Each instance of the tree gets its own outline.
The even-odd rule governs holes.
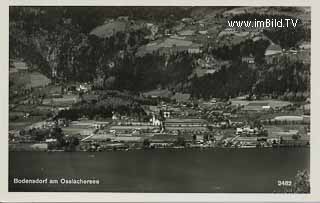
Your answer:
[[[150,143],[149,139],[144,139],[143,142],[143,147],[144,149],[148,149],[150,147]]]
[[[63,133],[61,128],[57,127],[55,127],[51,129],[50,136],[56,139],[57,141],[57,147],[64,147],[66,143],[65,137]]]
[[[75,136],[69,136],[66,138],[65,145],[65,151],[75,151],[77,145],[78,146],[80,143],[79,138]]]
[[[298,140],[301,136],[299,134],[295,134],[293,136],[292,134],[292,138],[295,140]]]
[[[261,129],[260,136],[265,137],[269,136],[268,135],[268,131],[265,129],[263,129],[262,131]]]
[[[291,193],[310,193],[310,176],[308,170],[304,170],[302,171],[298,171],[293,181],[292,182],[291,186],[287,188],[280,192]]]
[[[205,142],[209,141],[209,135],[207,133],[203,135],[203,139]]]
[[[176,142],[175,140],[175,145],[178,146],[185,146],[186,144],[185,138],[180,136],[178,136]]]
[[[293,185],[293,189],[295,193],[309,193],[310,191],[310,179],[309,172],[307,170],[303,170],[305,171],[298,172],[295,178]]]
[[[194,133],[192,137],[193,139],[194,144],[195,143],[197,139],[196,133],[195,135]]]

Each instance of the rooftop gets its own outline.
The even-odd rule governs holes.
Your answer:
[[[273,43],[271,44],[267,47],[267,48],[265,52],[265,56],[273,55],[281,53],[282,51],[281,47],[278,45]]]
[[[264,102],[266,103],[258,102],[252,102],[247,105],[248,106],[260,106],[260,107],[269,105],[269,103]]]
[[[111,126],[111,128],[109,129],[114,130],[119,130],[134,129],[151,129],[158,128],[157,126],[147,125],[128,125],[122,126],[118,125],[120,126]]]
[[[166,119],[165,122],[168,123],[207,123],[207,121],[203,119],[191,118],[176,118],[172,119]]]

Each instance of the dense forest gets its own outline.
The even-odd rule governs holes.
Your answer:
[[[232,46],[227,46],[225,45],[221,47],[214,48],[210,51],[212,55],[220,59],[225,60],[234,60],[236,61],[241,59],[241,57],[246,56],[252,56],[255,58],[255,62],[260,64],[264,62],[264,54],[266,49],[270,44],[271,43],[267,40],[263,40],[263,39],[256,41],[251,40],[253,39],[248,39],[238,44],[236,44]]]
[[[240,43],[229,46],[215,47],[209,50],[204,49],[202,53],[192,54],[185,52],[179,52],[167,54],[156,52],[140,57],[136,56],[137,49],[150,42],[145,36],[149,35],[151,31],[144,27],[116,32],[111,37],[101,38],[89,34],[92,29],[101,24],[107,19],[125,15],[136,21],[157,23],[162,27],[171,27],[184,17],[190,16],[193,8],[187,7],[101,7],[66,7],[62,9],[57,7],[10,7],[10,59],[21,58],[34,69],[39,71],[58,82],[92,82],[96,90],[126,90],[136,93],[147,91],[157,88],[167,88],[174,91],[189,93],[196,98],[224,97],[222,98],[237,96],[241,94],[254,94],[258,95],[269,94],[280,96],[289,95],[285,99],[293,99],[290,95],[299,95],[310,91],[310,64],[306,64],[284,60],[277,64],[266,64],[264,55],[265,51],[270,44],[269,40],[262,39],[257,41],[248,39]],[[297,28],[267,29],[263,32],[271,41],[278,44],[285,49],[297,47],[300,41],[310,41],[310,29],[299,22]],[[211,56],[219,60],[227,60],[232,65],[226,65],[214,74],[207,74],[201,77],[190,77],[195,69],[196,60],[206,55]],[[252,13],[234,15],[233,20],[263,19],[270,18],[276,19],[293,17],[282,15],[269,15]],[[253,56],[255,63],[253,67],[240,59],[246,56]],[[112,109],[99,109],[95,110],[110,114]]]
[[[256,71],[248,67],[247,63],[236,63],[231,65],[231,67],[223,67],[218,73],[214,74],[210,74],[206,76],[199,78],[193,78],[192,83],[192,95],[199,98],[208,98],[212,97],[225,98],[233,97],[237,96],[241,93],[245,93],[251,90],[252,85],[254,84],[257,78]]]

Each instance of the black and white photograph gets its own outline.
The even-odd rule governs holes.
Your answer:
[[[305,6],[67,6],[24,6],[10,5],[9,9],[8,108],[8,180],[8,192],[65,192],[144,193],[219,193],[310,194],[312,181],[310,177],[311,113],[311,7]]]

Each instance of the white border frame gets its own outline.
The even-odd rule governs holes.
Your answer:
[[[318,47],[319,43],[320,29],[317,22],[320,17],[319,1],[315,0],[196,0],[170,0],[154,1],[142,0],[138,1],[130,0],[118,0],[116,1],[108,0],[12,0],[1,1],[1,11],[2,17],[0,20],[3,29],[0,33],[1,47],[0,61],[2,72],[0,75],[0,94],[2,98],[0,101],[1,106],[0,113],[0,128],[1,132],[0,141],[1,145],[0,150],[0,156],[2,164],[0,176],[0,201],[27,202],[42,202],[46,201],[55,202],[65,202],[69,201],[86,202],[104,202],[108,201],[115,202],[185,202],[214,202],[212,201],[225,202],[235,201],[244,202],[311,202],[320,201],[320,168],[318,155],[320,152],[320,130],[317,126],[317,121],[320,121],[320,105],[317,105],[320,100],[320,81],[316,79],[320,74],[320,70],[319,61],[315,60],[318,54],[319,49]],[[137,6],[239,6],[311,6],[312,35],[311,72],[311,107],[312,111],[311,124],[310,174],[311,180],[311,194],[288,194],[226,193],[215,194],[201,193],[133,193],[81,193],[61,192],[57,193],[51,192],[36,192],[32,193],[18,192],[8,192],[8,87],[8,82],[9,36],[9,5],[50,6],[124,6],[132,5]]]

